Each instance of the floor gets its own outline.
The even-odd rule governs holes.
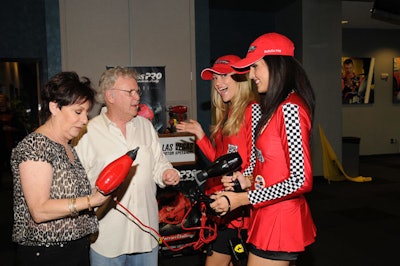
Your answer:
[[[357,183],[349,181],[335,182],[328,182],[322,177],[314,177],[314,189],[307,196],[318,231],[316,242],[307,248],[306,252],[298,259],[297,266],[367,266],[400,265],[399,253],[400,225],[400,153],[395,155],[369,156],[360,157],[359,175],[374,177],[371,182]],[[2,182],[0,191],[1,207],[0,225],[3,242],[0,246],[0,265],[8,266],[13,265],[14,247],[10,240],[12,221],[12,194],[10,177],[6,177]],[[190,266],[204,265],[204,253],[190,254],[171,256],[161,256],[159,266],[166,266],[192,265]]]

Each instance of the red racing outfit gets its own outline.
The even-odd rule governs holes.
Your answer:
[[[307,203],[303,194],[311,190],[313,181],[310,148],[311,121],[308,107],[296,93],[291,93],[288,97],[277,109],[256,141],[256,147],[257,159],[254,171],[254,182],[252,190],[247,193],[253,208],[250,219],[250,225],[248,229],[248,242],[258,249],[271,251],[294,252],[303,251],[305,247],[315,241],[316,229]]]
[[[230,136],[224,136],[221,129],[214,135],[214,146],[206,135],[201,139],[195,142],[207,158],[211,161],[215,160],[219,157],[228,153],[238,152],[242,159],[242,164],[239,170],[246,176],[252,175],[256,158],[254,147],[255,132],[255,128],[261,116],[261,109],[258,103],[253,102],[246,106],[244,120],[237,134]],[[223,223],[227,225],[230,228],[247,228],[248,218],[243,219],[243,211],[240,207],[239,209],[223,217]],[[224,190],[224,186],[221,182],[221,177],[214,177],[206,180],[205,189],[205,194],[208,195]]]

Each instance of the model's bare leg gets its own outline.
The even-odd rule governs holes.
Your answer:
[[[266,259],[255,255],[251,253],[249,253],[248,262],[247,266],[288,266],[290,265],[290,261],[283,261]]]
[[[231,256],[213,251],[212,250],[212,255],[208,256],[207,255],[205,266],[231,266]]]

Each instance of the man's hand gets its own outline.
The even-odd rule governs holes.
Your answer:
[[[162,179],[165,185],[177,185],[180,181],[180,176],[178,172],[174,169],[168,169],[163,172],[163,174]]]

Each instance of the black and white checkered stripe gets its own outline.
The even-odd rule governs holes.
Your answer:
[[[304,159],[302,143],[302,138],[299,114],[299,106],[289,103],[282,106],[289,150],[290,166],[290,174],[289,178],[280,183],[274,185],[270,187],[254,190],[249,192],[249,201],[254,205],[265,201],[272,200],[286,196],[298,190],[305,182],[304,163]]]
[[[252,122],[251,120],[252,126],[252,147],[250,157],[250,163],[248,167],[243,171],[243,175],[245,176],[249,176],[253,174],[253,172],[255,165],[256,161],[255,144],[255,134],[256,134],[255,130],[258,123],[260,119],[262,114],[261,110],[261,106],[258,104],[252,104],[252,116],[251,114]]]

